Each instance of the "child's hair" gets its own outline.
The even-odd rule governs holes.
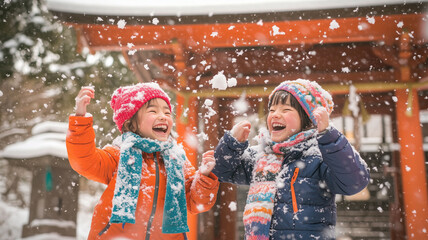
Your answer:
[[[289,99],[290,105],[290,106],[297,110],[298,113],[300,117],[301,122],[302,130],[307,130],[314,127],[313,123],[312,122],[307,114],[298,101],[293,95],[288,92],[283,90],[279,90],[279,91],[274,92],[274,94],[272,95],[268,104],[268,109],[275,105],[282,104],[286,104]]]
[[[128,132],[132,132],[138,134],[139,131],[138,126],[138,114],[136,113],[129,119],[124,122],[122,127],[122,131],[123,133]]]
[[[295,80],[289,81],[284,81],[273,90],[269,97],[269,108],[272,103],[277,104],[280,100],[284,103],[286,102],[288,97],[284,96],[282,101],[280,97],[274,97],[279,99],[273,101],[274,95],[276,96],[277,92],[282,91],[286,92],[294,98],[290,98],[290,102],[295,109],[302,109],[307,114],[301,114],[302,121],[306,117],[308,117],[312,123],[311,125],[316,126],[317,122],[313,113],[314,110],[318,107],[323,107],[327,110],[328,114],[332,113],[334,104],[331,95],[326,91],[316,82],[302,79]],[[305,130],[309,126],[305,124],[302,124],[302,129]]]

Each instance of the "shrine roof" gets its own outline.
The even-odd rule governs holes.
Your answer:
[[[421,3],[421,0],[375,0],[334,1],[328,0],[224,0],[208,1],[180,0],[143,1],[129,0],[124,0],[120,1],[114,0],[94,0],[90,1],[84,0],[76,0],[72,1],[66,0],[47,0],[49,9],[63,12],[87,14],[100,14],[130,16],[152,16],[157,15],[161,16],[176,15],[193,15],[216,14],[262,13],[263,12],[279,12],[309,10],[331,9],[340,8],[354,8],[361,7],[390,5],[408,3]]]
[[[107,22],[103,17],[115,18],[119,17],[127,20],[127,24],[152,24],[153,17],[158,17],[157,23],[170,25],[176,24],[214,23],[235,22],[252,22],[258,20],[262,17],[264,21],[274,21],[328,18],[369,16],[388,14],[403,14],[420,13],[425,11],[426,1],[416,0],[364,0],[342,1],[320,0],[221,0],[212,1],[172,0],[147,1],[127,0],[118,1],[114,0],[76,0],[72,1],[66,0],[47,0],[48,9],[63,20],[69,22],[102,24]],[[137,18],[134,22],[129,20]]]

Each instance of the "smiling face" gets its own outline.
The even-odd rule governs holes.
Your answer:
[[[172,129],[173,121],[171,112],[169,106],[162,98],[156,98],[149,101],[140,108],[137,113],[138,125],[138,134],[145,138],[149,138],[161,141],[167,141]]]
[[[268,128],[271,138],[272,142],[281,142],[286,140],[295,134],[301,131],[302,129],[301,123],[301,119],[297,110],[290,105],[290,99],[289,97],[285,103],[279,103],[270,107],[268,116],[267,121]]]

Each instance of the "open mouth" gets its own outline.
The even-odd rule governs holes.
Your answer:
[[[280,131],[286,128],[286,126],[282,124],[276,123],[275,122],[272,126],[272,130],[275,131]]]
[[[152,128],[153,130],[153,131],[161,133],[166,133],[168,130],[168,125],[164,124],[159,124],[157,125]]]

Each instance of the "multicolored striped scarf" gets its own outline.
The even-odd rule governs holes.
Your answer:
[[[120,157],[113,200],[113,208],[110,223],[135,223],[135,213],[137,206],[137,200],[139,196],[140,188],[142,165],[142,152],[151,153],[160,152],[166,168],[167,176],[167,181],[162,230],[163,233],[181,233],[190,231],[187,224],[187,208],[185,192],[185,182],[183,168],[185,161],[185,156],[184,151],[176,151],[182,148],[177,147],[176,142],[172,140],[163,142],[146,138],[142,138],[138,135],[131,132],[127,132],[122,135],[122,140]]]
[[[282,167],[284,159],[284,155],[289,148],[313,136],[317,130],[314,129],[313,129],[297,133],[284,142],[278,143],[268,142],[267,144],[270,148],[270,152],[264,154],[262,157],[258,159],[254,167],[252,178],[243,217],[245,229],[246,240],[268,240],[274,206],[274,202],[277,191],[277,186],[276,179]],[[260,138],[265,141],[269,141],[265,135]]]

